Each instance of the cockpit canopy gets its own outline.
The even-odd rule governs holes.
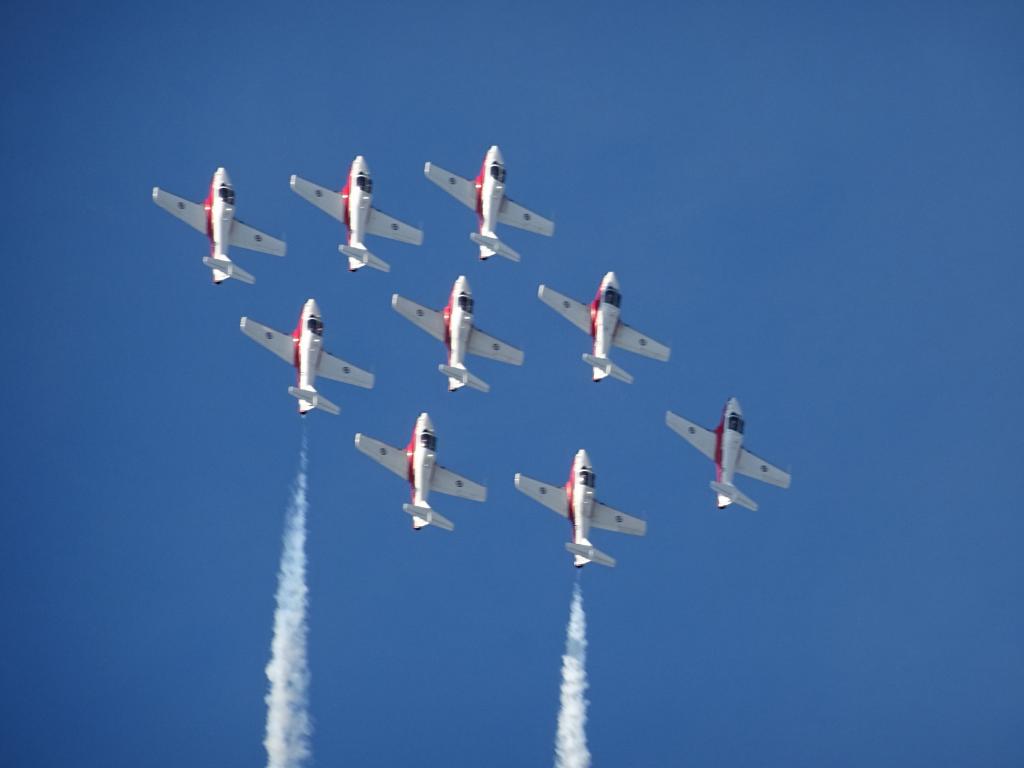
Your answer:
[[[615,307],[620,307],[621,299],[621,295],[619,291],[612,286],[608,286],[604,293],[604,302]]]
[[[580,470],[579,475],[580,481],[585,487],[595,488],[595,475],[592,470],[585,468]]]
[[[436,451],[436,437],[432,432],[424,431],[421,435],[420,442],[423,447],[431,451]]]
[[[460,308],[466,312],[472,314],[474,305],[474,300],[467,294],[464,293],[459,295],[457,301]]]
[[[743,434],[744,430],[744,421],[738,414],[731,414],[728,418],[728,429]]]
[[[372,193],[372,188],[373,186],[371,178],[365,175],[360,174],[356,180],[356,184],[359,189],[367,193]]]
[[[229,205],[234,205],[235,201],[235,197],[234,190],[230,187],[225,185],[220,187],[218,192],[220,199]]]
[[[490,171],[492,178],[503,184],[506,178],[506,171],[504,167],[499,164],[495,163],[491,167]]]
[[[307,329],[317,336],[322,336],[323,330],[323,325],[320,318],[311,315],[307,321]]]

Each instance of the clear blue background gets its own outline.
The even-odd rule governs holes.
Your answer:
[[[311,415],[309,577],[315,765],[545,765],[552,760],[560,663],[572,581],[566,523],[513,490],[515,471],[561,482],[578,447],[592,453],[600,498],[650,521],[645,540],[596,532],[594,543],[619,559],[619,568],[581,573],[589,625],[589,742],[598,766],[1022,765],[1024,758],[1020,302],[1024,232],[1024,13],[1018,3],[618,4],[571,2],[532,4],[227,4],[36,4],[7,7],[2,26],[3,318],[2,608],[0,765],[262,765],[268,652],[281,530],[302,429],[287,389],[294,373],[238,333],[239,315],[290,330],[306,297],[320,301],[330,350],[377,373],[373,392],[324,383],[342,416]],[[369,158],[380,208],[426,229],[423,247],[371,241],[393,272],[348,274],[336,249],[342,228],[287,189],[292,172],[338,188],[355,154]],[[471,361],[493,392],[449,394],[436,368],[444,349],[388,308],[392,291],[440,307],[459,273],[472,280],[480,327],[526,350],[524,368]],[[423,409],[435,418],[441,462],[490,486],[486,505],[437,497],[456,532],[411,532],[403,483],[353,450],[356,430],[401,445]],[[637,383],[593,385],[579,357],[588,340],[534,298],[539,282],[587,300],[608,268],[620,276],[625,320],[673,346],[668,365],[619,353]],[[152,185],[201,201],[216,165],[231,170],[241,218],[289,241],[286,259],[234,251],[258,284],[210,286],[205,240],[151,204]],[[554,239],[503,229],[523,263],[476,260],[472,214],[422,178],[424,160],[472,177],[491,142],[504,149],[511,196],[558,221]],[[794,472],[790,491],[741,481],[762,510],[714,510],[710,464],[663,426],[666,408],[712,425],[730,394],[745,406],[749,447]]]

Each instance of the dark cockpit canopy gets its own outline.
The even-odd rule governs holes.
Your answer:
[[[595,475],[592,470],[585,468],[580,470],[580,480],[583,485],[587,487],[594,488],[595,486]]]
[[[744,428],[744,420],[738,415],[734,413],[729,416],[728,421],[728,429],[743,434]]]
[[[621,295],[617,289],[612,286],[608,286],[604,293],[604,302],[615,307],[620,307],[621,301]]]
[[[460,308],[466,312],[472,314],[474,303],[472,297],[467,294],[463,293],[458,296],[457,302]]]
[[[318,317],[311,315],[307,321],[307,329],[317,336],[321,336],[323,332],[323,325],[321,319]]]
[[[360,174],[356,180],[357,187],[367,193],[372,193],[372,181],[370,177]]]
[[[235,199],[234,190],[226,185],[219,188],[219,198],[229,205],[234,205]]]
[[[491,176],[500,183],[504,183],[506,178],[506,169],[497,163],[491,165]]]
[[[421,445],[427,449],[432,451],[436,451],[436,437],[432,432],[424,431],[421,435]]]

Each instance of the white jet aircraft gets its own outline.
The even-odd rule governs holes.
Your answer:
[[[339,245],[339,251],[348,257],[350,271],[355,271],[366,265],[384,272],[390,271],[390,265],[365,248],[364,241],[365,235],[376,235],[419,246],[423,241],[423,232],[386,214],[372,206],[373,183],[369,167],[362,155],[355,158],[352,164],[344,188],[339,192],[334,192],[295,175],[291,175],[290,184],[293,191],[334,218],[342,222],[348,230],[348,244]]]
[[[417,530],[431,524],[448,531],[454,530],[454,524],[427,504],[430,490],[479,502],[486,501],[487,488],[436,464],[436,437],[433,424],[426,412],[420,414],[415,423],[410,442],[405,448],[397,448],[362,434],[355,434],[355,447],[409,483],[411,488],[412,504],[403,504],[403,510],[412,517],[413,528]]]
[[[486,153],[480,172],[473,182],[429,162],[425,163],[424,172],[427,178],[477,213],[479,231],[470,235],[470,239],[480,246],[480,259],[487,259],[496,254],[516,262],[520,261],[520,254],[498,239],[495,230],[498,222],[546,236],[553,236],[554,223],[516,203],[505,195],[506,172],[500,149],[494,144]]]
[[[193,203],[154,186],[152,193],[153,202],[208,237],[211,245],[211,255],[203,258],[203,263],[213,271],[213,284],[218,284],[231,277],[252,285],[256,279],[230,260],[228,256],[229,245],[283,257],[286,251],[285,243],[243,223],[235,217],[235,194],[226,168],[219,167],[213,176],[208,196],[203,203]]]
[[[582,355],[582,359],[593,368],[593,380],[597,382],[610,375],[626,383],[632,383],[634,377],[612,362],[608,357],[609,349],[614,346],[661,361],[668,361],[671,349],[620,321],[620,310],[621,296],[614,272],[608,272],[601,281],[594,299],[588,307],[541,284],[538,290],[539,298],[581,330],[593,337],[592,353]]]
[[[742,493],[733,483],[734,472],[784,488],[789,488],[791,480],[790,474],[775,467],[742,447],[744,426],[740,404],[736,398],[731,398],[726,402],[719,425],[713,430],[706,429],[677,415],[671,411],[666,411],[666,425],[715,463],[716,479],[710,483],[710,488],[716,492],[718,509],[722,509],[735,502],[753,511],[758,509],[758,504]]]
[[[240,319],[240,327],[243,333],[290,364],[294,365],[297,371],[297,387],[289,387],[288,393],[299,400],[299,414],[304,415],[315,407],[337,416],[341,409],[318,393],[314,385],[316,377],[320,376],[367,389],[374,387],[374,375],[332,355],[323,349],[323,325],[317,303],[312,297],[303,305],[298,324],[292,334],[282,333],[245,317]]]
[[[591,527],[640,536],[646,535],[646,522],[621,512],[598,501],[595,497],[595,475],[587,452],[582,449],[575,454],[568,480],[563,487],[543,483],[518,473],[514,479],[516,489],[571,521],[573,540],[565,545],[566,550],[574,555],[574,566],[579,568],[592,561],[613,568],[616,562],[612,557],[594,548],[587,537]]]
[[[487,334],[475,327],[473,320],[474,303],[470,286],[466,276],[459,276],[455,282],[447,304],[441,312],[435,311],[404,298],[397,293],[392,296],[392,307],[400,314],[440,341],[444,342],[448,350],[448,362],[438,366],[438,370],[449,378],[449,391],[454,391],[467,385],[482,392],[488,392],[491,386],[466,370],[463,357],[468,353],[515,365],[522,365],[524,357],[523,352]]]

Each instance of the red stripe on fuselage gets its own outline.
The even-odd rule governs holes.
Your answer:
[[[576,543],[576,524],[574,502],[575,470],[575,461],[570,471],[569,478],[565,487],[567,499],[568,511],[568,517],[571,525],[572,533],[572,542]]]

